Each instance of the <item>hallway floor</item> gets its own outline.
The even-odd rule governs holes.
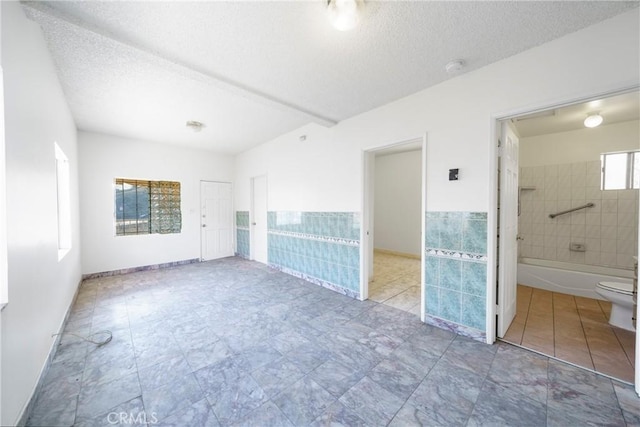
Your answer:
[[[382,252],[374,251],[374,279],[369,282],[369,299],[373,301],[399,309],[420,316],[420,290],[421,274],[420,267],[421,263],[420,259],[411,258]]]
[[[513,425],[544,426],[600,424],[625,426],[640,423],[640,401],[630,386],[505,343],[486,345],[422,323],[414,315],[373,301],[358,301],[252,262],[234,258],[84,281],[27,425],[107,426],[139,420],[155,426],[302,426]],[[100,348],[70,334],[85,335],[105,329],[113,331],[113,340]]]
[[[635,333],[611,326],[607,323],[612,305],[607,301],[585,298],[518,285],[517,294],[517,314],[512,324],[505,335],[504,340],[520,345],[623,380],[633,383],[634,379],[635,345]]]

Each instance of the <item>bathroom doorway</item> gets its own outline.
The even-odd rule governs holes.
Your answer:
[[[596,285],[603,282],[632,283],[634,279],[634,257],[638,256],[638,218],[640,169],[633,160],[640,147],[640,95],[637,90],[502,120],[514,131],[519,143],[517,190],[514,203],[503,200],[497,209],[504,215],[510,205],[517,216],[517,244],[516,279],[511,288],[506,280],[499,283],[498,298],[505,298],[510,288],[514,293],[515,315],[511,324],[497,329],[500,339],[630,383],[634,383],[637,358],[635,350],[637,332],[609,325],[612,304],[596,291]],[[626,159],[626,163],[603,169],[603,160],[612,153]],[[624,175],[620,184],[608,185],[603,175],[610,179],[609,175]],[[601,119],[601,123],[594,127],[585,127],[589,120]],[[499,256],[499,270],[504,269],[509,260]]]
[[[369,264],[367,269],[366,290],[368,299],[420,316],[422,311],[422,229],[424,220],[423,209],[423,138],[366,152],[367,184],[365,190],[369,202],[365,211],[368,234],[365,244]]]

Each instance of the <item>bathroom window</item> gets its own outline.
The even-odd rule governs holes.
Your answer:
[[[602,190],[615,190],[636,189],[640,188],[640,152],[636,151],[627,152],[607,153],[601,155],[602,173]]]
[[[157,233],[162,234],[181,233],[181,208],[180,183],[171,181],[155,181],[124,179],[117,178],[115,182],[115,224],[117,236],[130,235],[150,234]]]

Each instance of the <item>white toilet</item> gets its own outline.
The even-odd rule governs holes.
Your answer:
[[[632,321],[634,304],[633,301],[633,283],[609,282],[599,282],[596,286],[596,292],[605,299],[611,302],[612,306],[610,315],[609,324],[630,331],[635,331]]]

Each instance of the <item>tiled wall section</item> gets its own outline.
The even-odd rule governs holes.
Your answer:
[[[236,254],[241,257],[248,259],[250,258],[250,241],[249,218],[249,211],[236,211]]]
[[[276,212],[268,212],[268,260],[270,266],[353,297],[359,297],[360,265],[360,214],[351,212],[301,212],[280,211]]]
[[[425,270],[425,302],[427,322],[451,329],[463,334],[482,339],[485,333],[486,315],[487,239],[487,214],[483,212],[426,212]]]
[[[519,219],[519,235],[525,239],[519,242],[519,255],[525,257],[592,265],[626,268],[633,268],[633,257],[636,253],[638,230],[638,190],[600,190],[601,162],[595,161],[533,167],[524,167],[520,169],[519,184],[521,188],[536,188],[521,190],[521,213]],[[590,202],[595,204],[594,208],[589,208],[550,219],[549,214],[580,206]],[[570,243],[585,244],[586,252],[569,251]]]

